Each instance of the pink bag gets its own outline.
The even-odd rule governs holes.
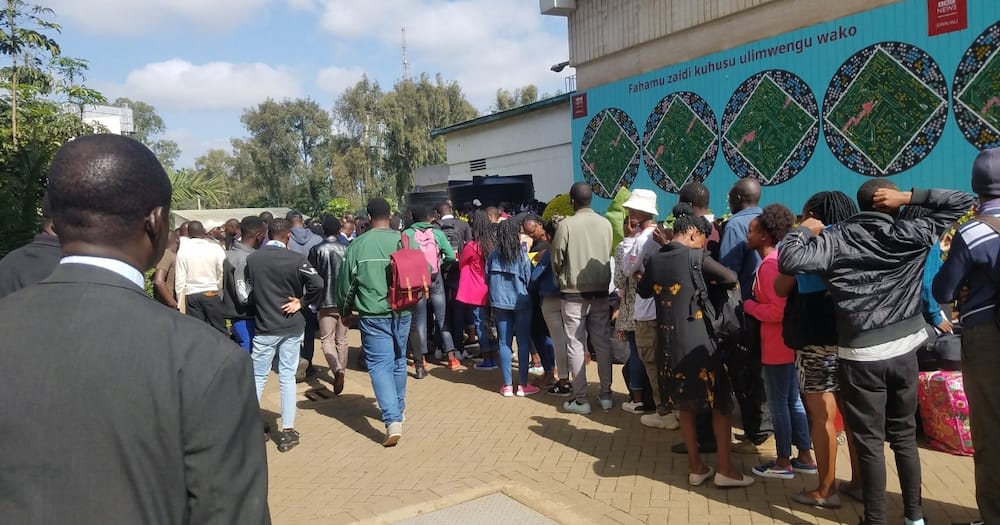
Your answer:
[[[958,455],[972,456],[974,452],[970,429],[968,404],[964,390],[962,373],[957,371],[931,371],[919,373],[918,380],[919,388],[918,393],[919,411],[930,448]]]

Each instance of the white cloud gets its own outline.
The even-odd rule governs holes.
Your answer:
[[[251,106],[268,98],[281,99],[299,96],[301,91],[299,83],[292,72],[282,67],[274,67],[260,63],[237,64],[226,62],[211,62],[199,65],[180,59],[172,59],[162,62],[151,63],[128,74],[125,84],[116,90],[131,98],[146,101],[159,108],[187,111],[198,110],[219,110],[240,109]]]
[[[458,1],[436,0],[387,0],[376,2],[324,0],[324,9],[320,21],[322,27],[338,39],[355,41],[374,40],[385,49],[401,49],[401,28],[405,26],[409,58],[414,72],[443,73],[446,79],[457,80],[473,104],[484,110],[494,103],[497,88],[513,89],[534,83],[542,92],[564,89],[565,70],[561,75],[548,70],[551,65],[566,60],[569,51],[565,36],[554,34],[543,27],[544,18],[539,12],[537,0],[472,0]]]
[[[273,0],[64,0],[47,0],[46,6],[52,8],[61,20],[68,19],[76,25],[92,33],[122,35],[137,35],[161,25],[172,24],[193,25],[202,30],[210,30],[214,32],[230,30],[244,22]],[[293,0],[295,5],[302,5],[302,0]]]
[[[338,97],[347,89],[355,85],[362,77],[365,73],[364,69],[358,67],[346,68],[333,66],[322,69],[316,76],[316,83],[318,87],[327,93]]]

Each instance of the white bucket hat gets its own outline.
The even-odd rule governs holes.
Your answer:
[[[634,189],[628,199],[623,205],[624,208],[646,213],[650,214],[655,217],[658,215],[656,203],[656,193],[650,190],[640,189]]]

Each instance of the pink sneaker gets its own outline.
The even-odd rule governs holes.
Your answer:
[[[530,384],[525,385],[519,385],[516,395],[519,397],[522,397],[535,394],[541,390],[539,388]]]
[[[505,397],[512,397],[514,396],[513,387],[510,385],[504,385],[501,389],[501,394]]]

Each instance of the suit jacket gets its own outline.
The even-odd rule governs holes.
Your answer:
[[[36,283],[49,276],[58,264],[61,258],[61,250],[58,237],[45,233],[40,233],[34,237],[32,242],[11,252],[0,261],[0,299],[20,289]]]
[[[269,524],[265,447],[249,356],[207,324],[158,304],[127,279],[109,270],[82,264],[63,264],[41,283],[0,301],[0,393],[0,515],[5,523],[34,523]]]

